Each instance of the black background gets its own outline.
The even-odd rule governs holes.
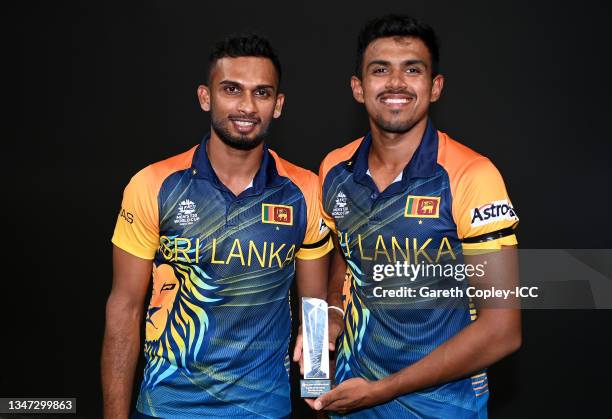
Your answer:
[[[288,95],[283,116],[273,124],[269,144],[286,159],[316,171],[326,152],[362,135],[367,127],[366,113],[352,98],[349,86],[358,29],[366,20],[389,11],[412,14],[435,26],[441,40],[441,70],[447,80],[441,101],[432,108],[435,126],[490,158],[501,171],[521,220],[519,239],[522,248],[611,248],[610,137],[610,11],[604,2],[584,1],[565,6],[557,2],[472,2],[438,1],[268,3],[128,1],[114,4],[106,2],[26,2],[19,7],[6,5],[3,13],[4,91],[3,99],[10,108],[4,170],[5,208],[4,273],[2,282],[3,332],[1,339],[0,396],[77,396],[79,417],[101,416],[99,362],[106,299],[111,285],[111,237],[125,183],[143,166],[191,148],[208,129],[209,120],[196,103],[195,88],[204,80],[207,54],[213,42],[229,33],[251,29],[268,36],[278,51],[284,67],[283,91]],[[609,417],[611,311],[524,311],[522,350],[490,368],[492,417]],[[296,417],[306,411],[301,401],[294,400]]]

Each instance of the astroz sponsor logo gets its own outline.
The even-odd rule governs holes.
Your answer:
[[[123,208],[121,208],[120,215],[120,217],[126,219],[124,220],[131,224],[132,224],[134,220],[134,218],[133,214],[127,211]]]
[[[471,225],[474,227],[484,225],[498,221],[506,220],[519,221],[514,209],[507,200],[499,200],[488,203],[477,208],[473,208],[471,211]]]
[[[326,224],[324,220],[321,218],[320,222],[319,233],[320,237],[324,233],[329,230],[329,229]]]

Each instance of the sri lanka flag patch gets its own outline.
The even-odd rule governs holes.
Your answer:
[[[439,218],[440,197],[414,196],[408,194],[404,217],[427,218]]]
[[[285,225],[293,225],[293,207],[291,206],[275,204],[270,204],[262,203],[262,223],[276,224]]]

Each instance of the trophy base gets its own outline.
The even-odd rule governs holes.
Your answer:
[[[300,379],[301,385],[301,398],[316,398],[325,393],[331,390],[331,379]]]

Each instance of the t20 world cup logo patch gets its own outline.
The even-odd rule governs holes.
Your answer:
[[[404,217],[424,218],[439,218],[440,197],[414,196],[408,194]]]
[[[199,221],[199,217],[196,211],[196,205],[192,200],[187,199],[180,202],[178,206],[178,212],[174,221],[177,225],[186,226],[192,225]]]
[[[287,225],[293,225],[293,210],[292,206],[273,204],[266,204],[265,202],[262,206],[262,223],[274,224]]]

